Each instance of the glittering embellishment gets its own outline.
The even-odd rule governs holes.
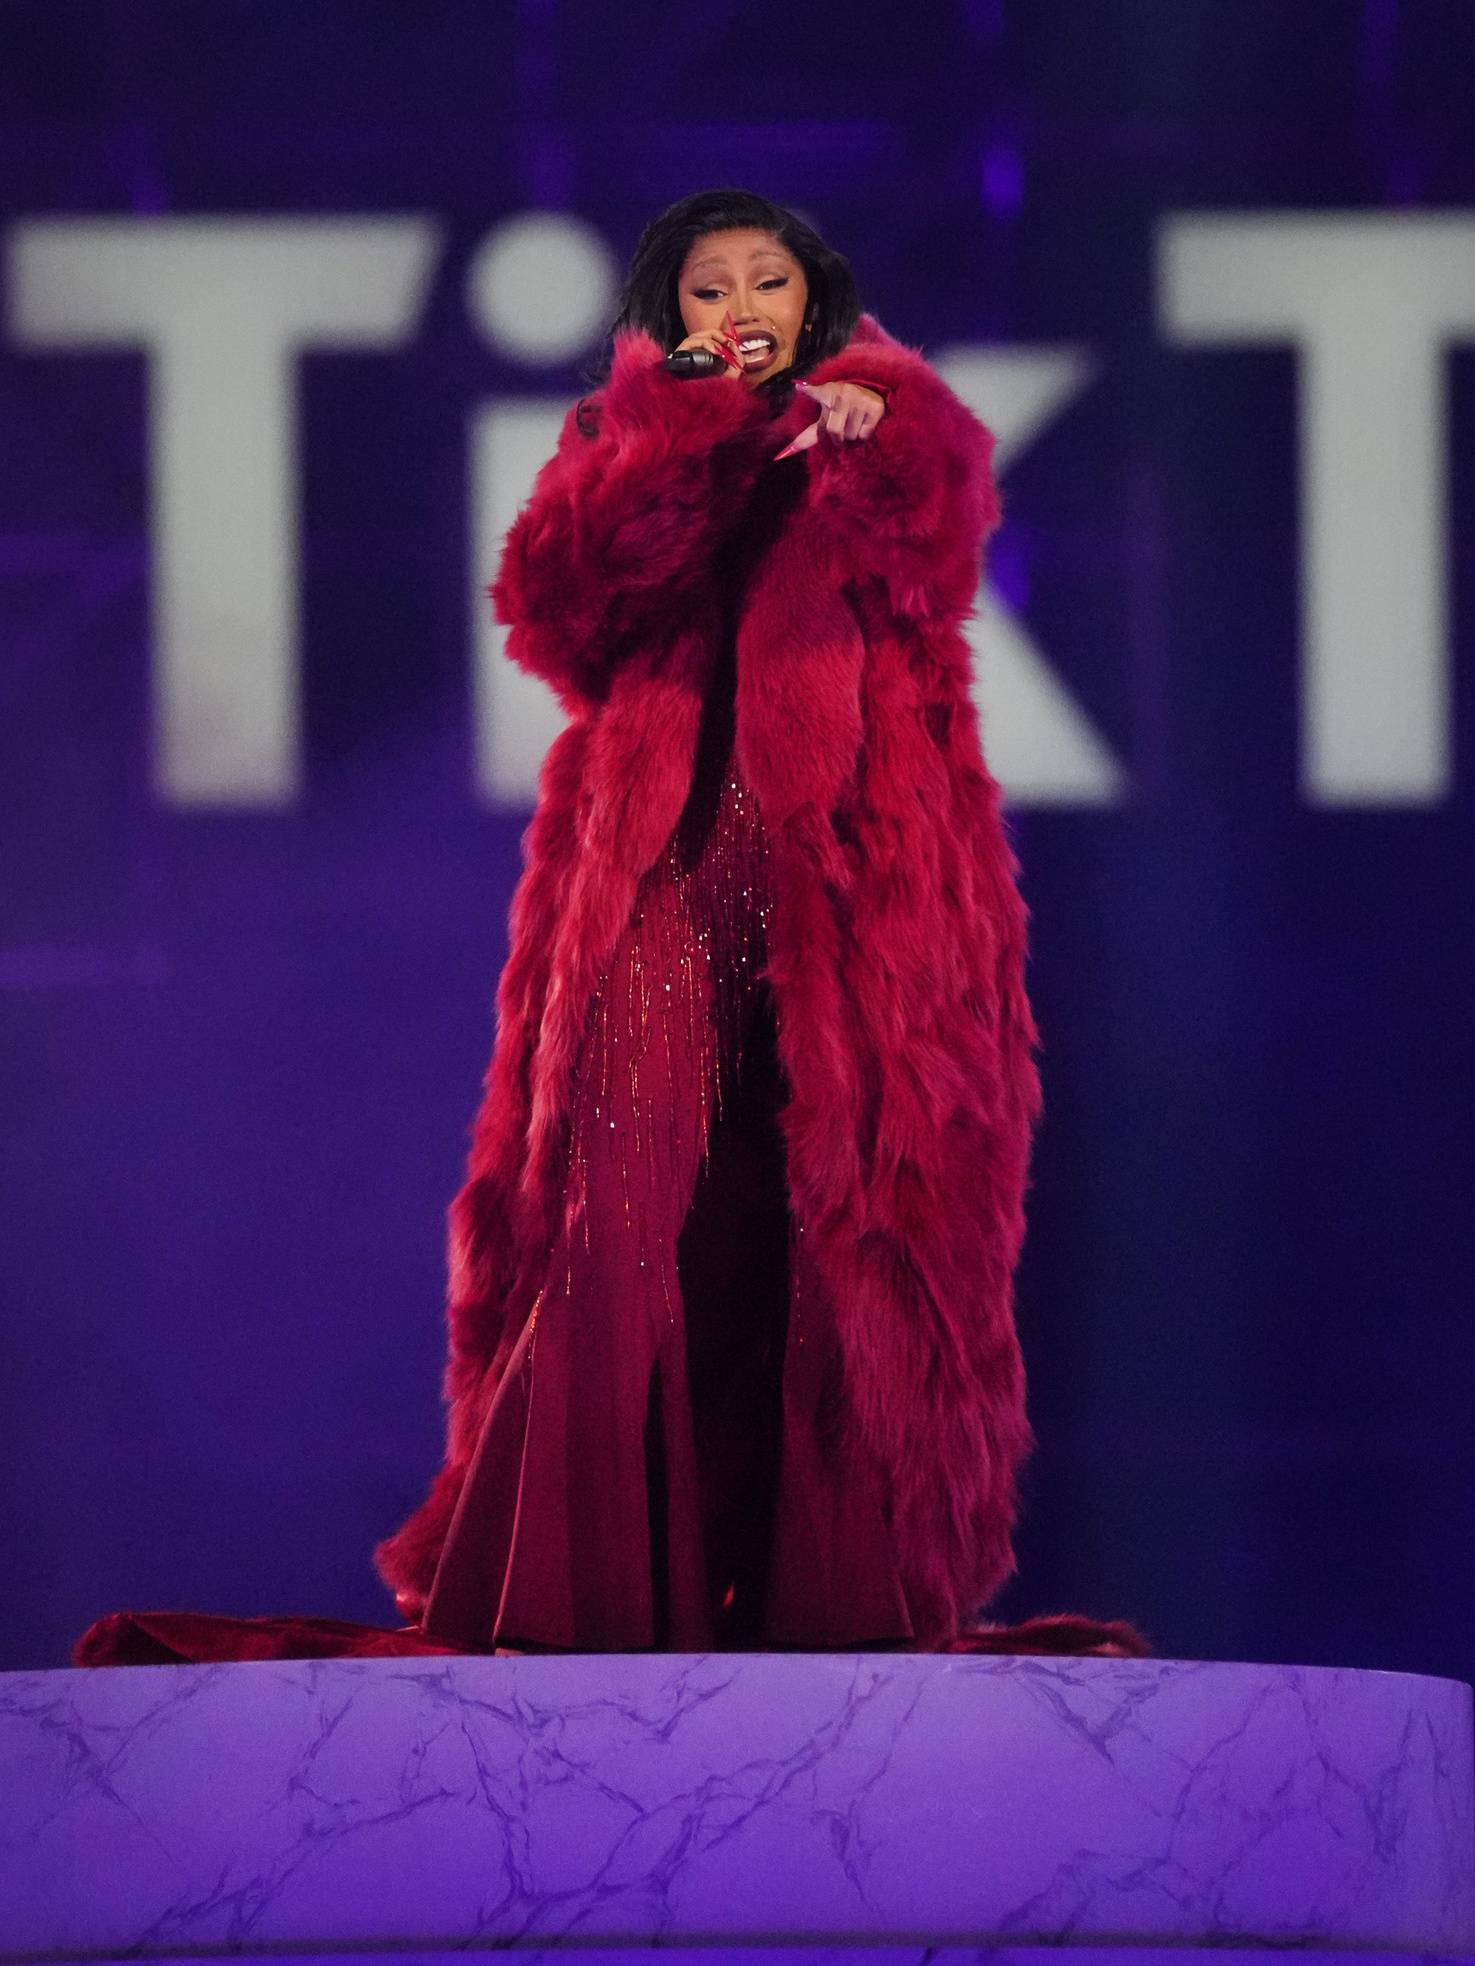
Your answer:
[[[714,810],[694,798],[667,846],[640,886],[627,933],[628,960],[616,962],[601,980],[585,1040],[593,1051],[584,1068],[596,1090],[592,1101],[579,1101],[570,1147],[569,1228],[582,1218],[585,1249],[589,1250],[588,1171],[591,1154],[605,1152],[618,1170],[625,1225],[636,1239],[635,1256],[641,1270],[658,1269],[666,1314],[674,1320],[676,1296],[666,1238],[648,1236],[646,1202],[675,1180],[683,1159],[681,1083],[698,1086],[696,1154],[704,1157],[711,1127],[736,1074],[744,1019],[766,964],[770,890],[768,847],[756,799],[730,760]],[[628,1103],[613,1100],[614,1074],[627,1073]]]
[[[522,1369],[523,1377],[531,1389],[534,1351],[539,1317],[546,1295],[546,1286],[538,1292],[527,1321],[527,1346],[524,1357]]]

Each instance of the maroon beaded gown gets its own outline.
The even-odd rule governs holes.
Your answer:
[[[770,867],[760,813],[735,764],[730,657],[708,697],[692,790],[673,838],[647,877],[598,991],[581,1055],[563,1220],[541,1293],[489,1412],[432,1587],[422,1627],[428,1637],[460,1646],[593,1651],[725,1646],[823,1648],[904,1644],[912,1637],[877,1479],[845,1437],[837,1399],[840,1375],[834,1320],[789,1220],[780,1119],[784,1090],[765,966]]]

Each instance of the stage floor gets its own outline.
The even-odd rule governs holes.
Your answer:
[[[871,1965],[942,1966],[937,1950],[1037,1946],[1475,1952],[1475,1795],[1470,1688],[1452,1681],[1365,1672],[1165,1661],[893,1656],[648,1656],[334,1661],[0,1675],[0,1961],[575,1948],[604,1951],[764,1949],[811,1957],[864,1947]]]

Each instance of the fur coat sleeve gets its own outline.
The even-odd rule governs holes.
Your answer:
[[[768,956],[789,1098],[784,1117],[792,1214],[836,1311],[851,1450],[871,1457],[883,1480],[917,1642],[943,1643],[1010,1573],[1015,1473],[1029,1441],[1011,1299],[1037,1085],[1024,977],[1025,923],[995,786],[984,765],[961,625],[975,593],[982,542],[997,517],[987,433],[927,365],[868,321],[814,379],[872,381],[887,389],[887,415],[865,443],[820,443],[774,470],[798,473],[787,515],[737,596],[737,753],[769,834],[775,893]],[[732,596],[714,596],[721,542],[741,520],[775,454],[816,412],[800,395],[779,420],[727,382],[672,383],[651,343],[623,343],[591,438],[572,425],[510,537],[496,596],[516,657],[558,686],[573,716],[545,766],[499,999],[499,1031],[465,1186],[452,1209],[448,1455],[428,1502],[379,1552],[380,1569],[410,1613],[423,1601],[491,1395],[539,1286],[560,1203],[577,1062],[591,1000],[643,876],[669,837],[689,788],[703,689]]]
[[[998,522],[999,510],[990,468],[993,438],[924,361],[864,323],[845,350],[816,369],[812,381],[876,382],[887,392],[887,410],[871,441],[844,444],[822,441],[811,452],[809,504],[821,533],[855,577],[882,579],[894,610],[915,619],[958,623],[971,608],[979,577],[983,542]]]
[[[493,596],[499,618],[510,627],[508,650],[512,658],[550,682],[566,702],[606,695],[612,665],[623,652],[647,647],[666,633],[706,578],[724,522],[741,511],[743,499],[776,444],[764,404],[726,378],[678,383],[660,369],[661,351],[649,336],[621,335],[607,386],[569,413],[555,457],[540,475],[535,495],[509,531]]]

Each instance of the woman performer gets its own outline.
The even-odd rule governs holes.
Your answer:
[[[497,1037],[465,1186],[452,1209],[448,1454],[425,1504],[377,1554],[409,1625],[395,1631],[304,1617],[236,1619],[176,1612],[110,1614],[78,1640],[77,1664],[483,1651],[901,1647],[1123,1655],[1148,1649],[1131,1627],[1062,1616],[1004,1629],[970,1624],[1010,1571],[1015,1470],[1029,1443],[1011,1294],[1037,1085],[1023,979],[1025,923],[993,783],[982,762],[961,624],[975,593],[981,544],[997,517],[987,433],[922,361],[861,314],[848,266],[799,218],[761,198],[729,190],[687,198],[649,226],[632,262],[606,385],[576,409],[509,538],[494,596],[515,658],[556,687],[571,719],[548,755],[513,910]],[[680,350],[718,371],[683,381],[666,364]]]
[[[464,1189],[452,1209],[448,1456],[425,1505],[377,1552],[380,1571],[427,1643],[502,1650],[948,1645],[1009,1573],[1015,1471],[1029,1440],[1011,1298],[1037,1084],[1024,983],[1025,919],[970,699],[964,620],[996,510],[987,433],[924,363],[861,314],[848,265],[796,216],[751,194],[723,190],[682,200],[641,237],[618,315],[608,381],[575,411],[508,540],[494,596],[513,658],[554,685],[571,719],[545,762],[499,997],[498,1035]],[[680,380],[662,361],[678,349],[717,358],[715,379]]]

